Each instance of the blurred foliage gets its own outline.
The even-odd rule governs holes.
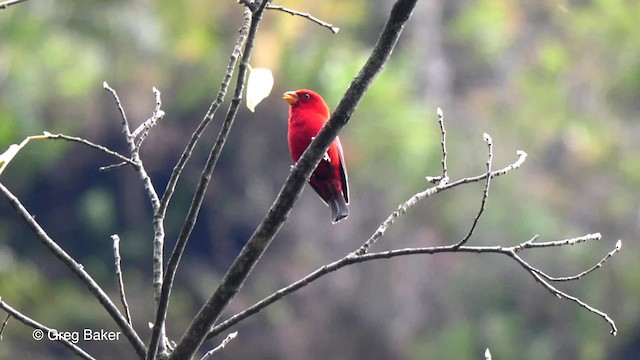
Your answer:
[[[608,313],[618,322],[619,336],[612,338],[600,318],[566,301],[557,301],[513,262],[490,255],[449,255],[405,258],[356,266],[330,275],[239,325],[240,334],[222,353],[223,358],[478,359],[489,346],[495,359],[628,359],[640,357],[640,278],[638,250],[640,101],[640,2],[621,0],[562,1],[459,0],[420,3],[388,65],[369,90],[341,136],[349,172],[352,196],[350,219],[331,227],[327,210],[309,189],[305,191],[285,226],[230,307],[228,316],[359,246],[399,203],[430,185],[423,178],[440,173],[440,134],[435,114],[436,106],[444,110],[452,179],[484,173],[487,150],[481,133],[490,133],[495,143],[494,169],[514,162],[516,149],[530,154],[523,168],[493,182],[488,205],[471,244],[516,244],[539,234],[544,241],[601,231],[601,243],[527,254],[525,258],[554,276],[573,275],[595,264],[622,237],[624,250],[600,270],[574,284],[559,284],[561,288]],[[143,144],[142,156],[157,189],[161,192],[186,142],[216,95],[242,19],[242,8],[233,1],[161,1],[25,2],[0,12],[0,150],[42,131],[80,136],[126,154],[119,115],[111,97],[101,89],[104,80],[117,90],[133,127],[148,119],[155,103],[150,87],[161,89],[165,117]],[[263,18],[251,66],[271,68],[276,78],[274,92],[252,112],[242,109],[214,174],[206,202],[186,253],[169,311],[169,336],[177,340],[273,201],[290,169],[286,143],[286,104],[279,99],[282,92],[300,88],[317,89],[333,108],[366,60],[392,4],[381,0],[302,2],[282,0],[275,3],[309,13],[341,28],[337,35],[302,18],[270,10]],[[147,323],[153,319],[151,277],[151,210],[139,179],[130,168],[101,173],[97,169],[116,160],[86,147],[65,142],[41,141],[25,147],[2,175],[1,182],[16,194],[55,240],[82,264],[116,300],[111,234],[120,234],[125,281],[136,328],[148,339]],[[50,326],[65,330],[112,329],[116,327],[66,268],[53,258],[4,201],[0,207],[0,297],[17,309]],[[426,200],[398,221],[378,244],[379,249],[450,244],[466,234],[480,204],[482,185],[476,184]],[[224,105],[200,144],[179,185],[167,219],[167,251],[172,249],[199,175],[225,110]],[[27,328],[12,320],[3,335],[0,358],[65,359],[70,354],[55,343],[34,343]],[[90,353],[110,358],[130,358],[130,346],[123,339],[115,343],[82,343]]]

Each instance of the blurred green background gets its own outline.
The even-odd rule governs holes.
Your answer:
[[[526,259],[553,276],[574,275],[593,265],[623,238],[623,251],[601,269],[577,282],[557,286],[607,313],[618,323],[619,335],[613,338],[603,320],[570,302],[553,297],[512,260],[494,255],[447,255],[404,257],[353,266],[327,276],[233,328],[240,334],[221,354],[220,359],[480,359],[488,346],[495,359],[640,359],[640,279],[638,235],[640,168],[640,2],[631,0],[535,1],[485,0],[418,1],[418,5],[392,57],[341,134],[352,191],[351,217],[332,227],[326,206],[307,187],[288,221],[226,313],[226,317],[358,247],[399,204],[428,186],[423,177],[440,174],[440,149],[435,107],[443,108],[448,134],[450,176],[454,179],[483,173],[486,159],[483,131],[495,139],[494,168],[514,162],[516,149],[530,154],[523,168],[493,182],[488,206],[471,244],[514,245],[538,234],[544,242],[601,231],[603,241],[524,254]],[[42,131],[80,136],[126,154],[117,108],[102,86],[104,80],[118,91],[133,127],[147,119],[154,108],[153,85],[162,91],[164,117],[142,146],[143,160],[159,192],[165,185],[178,156],[216,95],[242,20],[242,8],[233,1],[33,1],[0,11],[0,150]],[[276,76],[274,91],[252,114],[243,106],[213,177],[201,215],[185,255],[170,305],[168,335],[177,340],[274,200],[291,165],[286,142],[287,104],[281,100],[281,92],[302,88],[318,90],[333,108],[369,54],[393,2],[378,0],[327,0],[314,2],[279,1],[275,3],[308,12],[341,28],[337,36],[307,20],[272,11],[263,18],[251,66],[271,68]],[[153,314],[151,282],[151,210],[137,174],[128,168],[102,173],[97,169],[115,160],[81,145],[52,141],[30,142],[9,166],[0,181],[19,197],[55,241],[77,259],[116,300],[111,234],[120,234],[126,288],[136,327],[147,342]],[[0,205],[0,295],[3,300],[42,323],[60,330],[117,329],[84,287],[43,247],[4,200]],[[452,244],[466,234],[480,203],[483,184],[475,184],[426,200],[397,222],[377,245],[377,249]],[[167,250],[172,249],[201,170],[224,113],[224,106],[203,138],[181,181],[167,218]],[[11,319],[0,343],[0,358],[65,359],[72,355],[58,343],[31,340],[31,329]],[[130,345],[124,341],[79,343],[99,359],[133,358]],[[220,338],[205,344],[203,351],[216,346]]]

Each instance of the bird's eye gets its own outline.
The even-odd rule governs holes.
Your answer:
[[[311,95],[310,97],[310,94],[306,93],[303,93],[302,95],[304,99],[310,99]]]

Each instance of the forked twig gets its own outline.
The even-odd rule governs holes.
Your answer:
[[[533,276],[540,284],[555,296],[561,299],[563,298],[574,302],[585,309],[601,317],[610,325],[611,329],[610,333],[614,336],[617,335],[617,328],[614,321],[606,313],[591,306],[585,302],[574,296],[572,296],[558,289],[549,283],[541,273],[539,269],[533,267],[524,260],[513,251],[511,251],[509,255],[513,258]]]
[[[163,222],[164,217],[155,216],[161,207],[161,202],[156,190],[150,177],[148,174],[140,157],[139,146],[151,127],[150,125],[165,114],[160,108],[161,104],[160,93],[154,86],[153,90],[156,98],[156,105],[151,120],[143,124],[136,130],[136,134],[132,133],[127,118],[126,114],[116,91],[108,85],[105,80],[103,87],[111,93],[118,107],[122,121],[122,129],[130,151],[131,159],[134,163],[134,167],[138,174],[149,199],[154,214],[153,226],[154,230],[152,264],[152,278],[154,293],[154,300],[159,306],[163,280],[163,268],[165,231]],[[164,355],[167,351],[167,341],[165,333],[165,321],[157,324],[158,337],[160,342],[154,344],[153,357],[157,351]],[[136,141],[136,135],[140,134],[139,141]]]

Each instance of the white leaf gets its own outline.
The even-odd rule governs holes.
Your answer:
[[[257,105],[270,94],[274,83],[273,75],[270,69],[264,68],[253,68],[250,72],[247,85],[247,91],[246,95],[247,99],[247,105],[248,109],[254,112]]]
[[[23,140],[20,144],[14,144],[10,145],[8,149],[4,153],[0,154],[0,175],[4,170],[8,164],[15,156],[19,151],[21,149],[31,140],[46,139],[50,134],[45,131],[45,135],[39,135],[29,136]]]
[[[0,174],[1,174],[8,164],[18,152],[22,147],[24,147],[29,140],[30,138],[28,137],[19,144],[13,144],[9,146],[9,147],[4,153],[0,154]]]

